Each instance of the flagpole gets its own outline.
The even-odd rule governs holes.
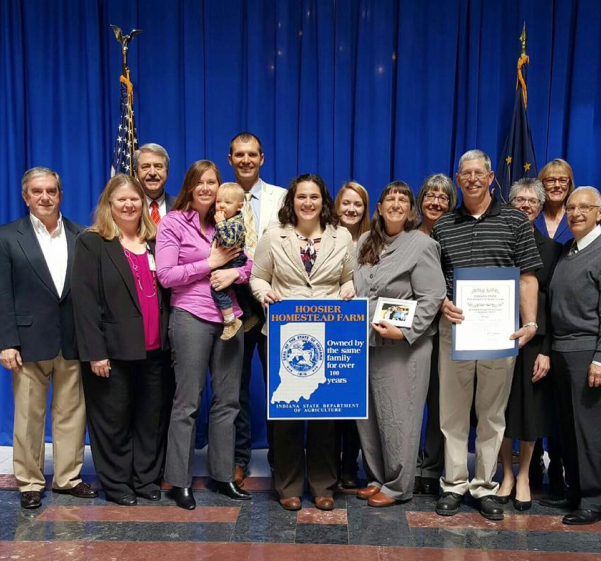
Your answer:
[[[122,74],[119,81],[126,86],[127,91],[126,116],[126,133],[128,153],[128,158],[130,163],[128,172],[130,176],[134,176],[134,170],[132,164],[136,141],[136,136],[133,105],[134,101],[133,96],[133,85],[130,79],[130,71],[128,65],[129,42],[137,35],[143,31],[139,29],[134,29],[127,35],[123,35],[121,28],[111,24],[110,26],[114,33],[116,40],[120,43],[123,61],[122,66]]]

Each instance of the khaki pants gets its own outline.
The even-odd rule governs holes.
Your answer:
[[[12,373],[15,410],[13,449],[13,462],[15,475],[20,492],[33,491],[42,491],[46,484],[43,471],[45,451],[44,440],[48,388],[52,377],[53,388],[51,408],[54,467],[53,489],[69,489],[81,482],[80,473],[83,462],[86,419],[80,365],[79,361],[65,360],[60,353],[55,359],[37,362],[28,362]]]
[[[476,499],[496,493],[499,484],[492,481],[497,468],[497,459],[505,431],[505,411],[510,393],[515,362],[515,357],[490,360],[466,361],[451,361],[452,337],[451,323],[442,316],[439,325],[440,342],[439,353],[440,402],[440,426],[445,439],[445,473],[441,480],[441,488],[443,492],[451,492],[463,495],[468,491]],[[474,478],[470,483],[468,472],[468,440],[470,428],[470,413],[472,401],[474,397],[474,381],[477,377],[475,408],[478,419],[475,447],[476,453]]]

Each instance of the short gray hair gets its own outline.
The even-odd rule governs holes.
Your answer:
[[[570,202],[568,201],[578,192],[583,190],[588,191],[592,193],[595,199],[596,204],[597,204],[601,206],[601,194],[598,189],[592,186],[580,186],[574,190],[568,199],[566,204]]]
[[[453,211],[457,205],[458,199],[456,189],[451,179],[443,173],[437,173],[427,177],[424,181],[417,196],[416,206],[419,213],[421,214],[422,205],[426,194],[431,191],[439,191],[445,194],[449,197],[449,205],[448,212]]]
[[[510,203],[517,197],[518,193],[524,189],[534,192],[538,200],[541,207],[545,204],[546,198],[546,193],[543,184],[539,179],[533,178],[521,178],[512,184],[509,194],[509,201]]]
[[[484,152],[478,149],[474,149],[466,152],[460,158],[458,166],[458,170],[460,171],[464,161],[470,161],[474,160],[483,159],[485,163],[486,171],[490,172],[492,168],[491,161],[490,157]]]
[[[160,155],[164,158],[167,172],[168,172],[169,168],[170,159],[168,153],[165,148],[158,144],[154,143],[146,143],[134,152],[133,157],[133,169],[137,171],[139,157],[142,152],[148,152]]]
[[[59,174],[53,170],[46,167],[38,166],[30,169],[26,171],[22,177],[21,181],[22,191],[23,193],[27,192],[28,184],[30,180],[40,177],[52,176],[56,179],[59,191],[62,191],[61,180]]]

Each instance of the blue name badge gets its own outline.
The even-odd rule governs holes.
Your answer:
[[[267,400],[269,420],[288,419],[302,420],[317,419],[366,419],[368,415],[368,299],[357,299],[349,301],[333,300],[299,300],[287,299],[269,306],[267,313],[268,369]]]

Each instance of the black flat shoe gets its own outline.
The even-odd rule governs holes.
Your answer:
[[[513,500],[513,505],[516,510],[521,511],[526,511],[530,509],[532,505],[532,500],[526,501],[521,501],[515,498]]]
[[[439,485],[439,480],[434,478],[429,478],[421,477],[421,484],[420,491],[422,495],[434,496],[438,496],[440,488]]]
[[[597,522],[601,521],[601,512],[594,511],[586,509],[578,509],[564,516],[562,520],[563,524],[570,525],[584,525],[593,524]]]
[[[227,496],[232,499],[237,500],[249,500],[252,498],[250,493],[242,489],[234,482],[220,482],[214,480],[213,483],[214,483],[215,491],[220,494]]]
[[[358,485],[357,473],[342,473],[340,480],[340,486],[344,489],[357,489]]]
[[[482,498],[478,502],[479,510],[483,517],[489,520],[504,520],[504,513],[503,508],[499,506],[499,503],[495,500],[495,496],[488,495]]]
[[[496,502],[500,504],[508,504],[509,500],[511,497],[511,495],[496,495],[493,497]]]
[[[579,500],[575,500],[563,498],[555,497],[548,497],[539,499],[539,504],[542,506],[561,509],[570,509],[574,510],[578,508],[579,504]]]
[[[146,491],[136,491],[137,496],[150,501],[160,501],[161,497],[161,491],[158,489],[154,490]]]
[[[422,480],[421,476],[416,476],[414,480],[413,493],[415,495],[419,494],[421,490],[421,486]]]
[[[174,487],[172,492],[172,496],[176,503],[178,507],[188,510],[194,510],[196,507],[196,502],[192,492],[191,488],[184,487],[182,488],[178,487]]]
[[[137,500],[135,495],[133,494],[128,494],[114,500],[115,503],[121,506],[136,506],[137,504]]]
[[[459,494],[451,492],[445,492],[438,500],[436,504],[435,510],[438,515],[445,516],[451,516],[455,515],[459,511],[463,496]]]

